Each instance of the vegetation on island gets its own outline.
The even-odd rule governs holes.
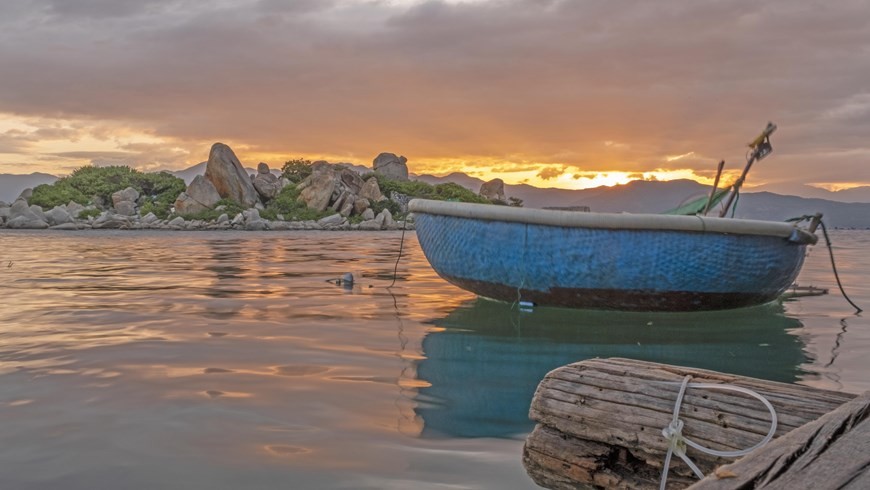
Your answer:
[[[147,173],[125,166],[86,166],[77,169],[67,176],[59,179],[54,184],[43,184],[34,188],[30,203],[49,209],[72,202],[85,206],[92,205],[96,208],[83,210],[78,217],[100,216],[101,210],[112,205],[112,195],[131,186],[139,192],[139,214],[143,216],[152,213],[160,219],[167,219],[180,214],[172,212],[174,204],[180,194],[186,190],[185,181],[167,172]],[[260,210],[260,217],[271,220],[282,219],[288,221],[318,220],[334,213],[330,210],[318,211],[307,207],[306,203],[299,199],[301,191],[297,186],[312,174],[312,161],[303,159],[291,159],[282,166],[282,176],[290,182]],[[379,173],[370,173],[362,176],[363,180],[376,179],[382,194],[388,197],[396,193],[413,198],[418,198],[475,203],[521,206],[522,200],[511,198],[508,202],[488,199],[455,183],[446,183],[434,185],[419,181],[402,181],[391,179]],[[223,213],[232,218],[246,209],[241,204],[231,199],[221,199],[214,208],[197,213],[181,215],[187,220],[215,221]],[[395,218],[401,219],[406,215],[401,204],[390,199],[369,203],[375,216],[388,209]],[[354,216],[349,218],[353,222],[360,222],[362,217]]]
[[[68,176],[60,178],[54,184],[42,184],[33,189],[33,195],[30,202],[48,210],[58,205],[67,204],[71,201],[84,205],[93,204],[109,204],[113,193],[132,187],[139,192],[144,201],[141,206],[142,215],[152,212],[161,219],[166,219],[174,203],[186,186],[183,180],[167,172],[145,173],[126,166],[108,166],[104,167],[87,166],[76,169]]]
[[[302,159],[293,159],[286,162],[282,167],[282,175],[292,183],[297,184],[301,182],[311,175],[312,171],[311,167],[312,163],[310,160]]]

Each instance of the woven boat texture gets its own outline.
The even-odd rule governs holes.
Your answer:
[[[654,306],[646,309],[711,309],[698,302],[711,295],[738,295],[742,299],[732,305],[717,305],[713,308],[746,306],[770,301],[778,297],[795,279],[803,263],[806,246],[781,237],[666,230],[624,230],[553,226],[417,213],[416,228],[421,247],[434,270],[447,280],[479,294],[508,301],[529,295],[546,305],[556,295],[575,294],[583,307],[597,307],[583,300],[583,295],[603,293],[611,299],[602,308],[620,308],[618,294],[641,294],[646,296],[693,295],[691,304]],[[643,309],[643,305],[626,304],[627,309]],[[550,303],[571,307],[561,299]]]

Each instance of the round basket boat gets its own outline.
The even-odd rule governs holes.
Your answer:
[[[434,271],[451,283],[484,297],[510,302],[525,301],[547,306],[648,311],[689,311],[727,309],[763,304],[778,298],[793,282],[802,266],[807,246],[816,242],[816,236],[788,223],[693,216],[572,212],[414,199],[408,206],[414,214],[419,242]]]

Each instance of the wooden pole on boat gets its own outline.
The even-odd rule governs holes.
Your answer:
[[[741,175],[733,185],[732,190],[725,205],[720,213],[720,217],[725,217],[728,211],[739,192],[754,162],[763,158],[771,152],[772,148],[769,143],[769,136],[776,130],[777,126],[770,121],[767,126],[759,136],[748,145],[752,148],[752,152]]]
[[[721,160],[718,165],[717,173],[714,182],[708,201],[704,209],[703,214],[706,216],[712,204],[715,194],[717,190],[721,175],[724,169],[725,161]]]
[[[854,395],[697,369],[634,360],[613,358],[588,360],[562,367],[548,373],[536,390],[530,409],[530,417],[538,424],[525,443],[523,461],[527,472],[537,484],[550,489],[588,488],[616,488],[651,489],[658,488],[669,443],[661,433],[671,422],[681,382],[686,375],[692,375],[692,382],[726,384],[750,389],[766,398],[774,407],[778,420],[775,438],[817,419],[853,399]],[[740,393],[689,387],[683,399],[679,417],[685,424],[682,430],[685,437],[707,447],[722,450],[738,450],[752,447],[761,441],[771,426],[771,415],[760,401]],[[673,458],[667,488],[683,488],[697,481],[692,472],[681,460]],[[686,454],[708,475],[719,465],[734,462],[689,448]]]

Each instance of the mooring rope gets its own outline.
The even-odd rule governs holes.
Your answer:
[[[671,422],[668,426],[662,429],[662,435],[668,442],[668,450],[665,458],[660,485],[660,490],[665,490],[672,455],[675,454],[683,460],[692,470],[699,479],[704,479],[704,474],[686,454],[686,446],[694,448],[704,453],[719,457],[736,458],[747,454],[767,444],[775,434],[778,422],[776,411],[770,402],[755,391],[733,385],[706,383],[690,383],[692,376],[688,375],[683,378],[676,401]],[[683,436],[682,431],[684,423],[679,417],[680,410],[685,393],[688,387],[692,388],[740,392],[753,397],[761,401],[771,414],[771,426],[766,436],[758,444],[746,449],[734,451],[719,451],[705,447]]]
[[[822,229],[824,238],[825,238],[831,261],[832,268],[837,284],[842,295],[850,305],[856,309],[856,313],[861,313],[863,310],[852,301],[846,293],[841,282],[837,269],[832,249],[832,244],[827,231],[826,226],[821,219],[819,222]]]
[[[823,234],[829,254],[831,260],[832,270],[840,292],[849,304],[856,309],[856,314],[864,311],[851,300],[845,291],[838,273],[834,256],[832,243],[828,234],[826,226],[823,220],[819,217],[819,225],[821,226]],[[816,217],[812,215],[805,215],[803,216],[787,219],[786,222],[791,222],[798,223],[811,220]]]
[[[406,215],[406,217],[403,221],[402,232],[400,240],[400,245],[398,255],[394,267],[392,282],[385,288],[388,289],[393,287],[397,279],[397,272],[399,263],[402,257],[403,252],[404,238],[408,219]]]

